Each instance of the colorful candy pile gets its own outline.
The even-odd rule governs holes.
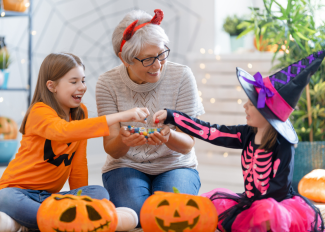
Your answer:
[[[145,138],[149,138],[151,133],[152,135],[155,131],[160,132],[161,130],[161,128],[157,128],[151,127],[153,128],[138,127],[130,126],[129,124],[128,128],[128,132],[129,130],[131,134],[138,133],[145,136]]]

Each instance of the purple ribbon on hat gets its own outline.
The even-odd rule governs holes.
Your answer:
[[[247,82],[254,85],[255,86],[261,89],[258,96],[257,108],[263,108],[265,107],[265,103],[266,97],[270,98],[271,97],[275,94],[268,88],[264,85],[263,79],[262,75],[258,72],[254,75],[255,82],[248,79],[242,76],[241,77]]]

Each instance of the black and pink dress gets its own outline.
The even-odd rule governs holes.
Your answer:
[[[218,188],[201,195],[211,199],[215,206],[219,215],[219,219],[218,228],[226,231],[240,231],[244,232],[251,231],[293,231],[297,232],[316,231],[323,231],[319,229],[324,227],[323,222],[318,209],[307,199],[303,197],[294,191],[291,185],[293,175],[294,163],[294,146],[278,134],[277,141],[272,151],[267,152],[254,143],[255,134],[250,126],[246,125],[230,126],[211,124],[177,111],[167,109],[167,118],[164,123],[174,125],[187,134],[216,145],[236,149],[242,149],[241,160],[245,190],[244,193],[237,194],[222,188]]]

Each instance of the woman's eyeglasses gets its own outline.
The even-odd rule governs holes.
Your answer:
[[[166,45],[164,46],[168,49],[167,50],[159,54],[155,57],[151,57],[144,59],[141,60],[136,57],[134,57],[134,58],[142,63],[144,67],[147,67],[152,65],[156,60],[157,58],[160,61],[162,61],[166,59],[169,56],[170,50]]]

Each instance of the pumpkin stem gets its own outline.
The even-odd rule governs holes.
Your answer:
[[[175,187],[173,187],[174,194],[175,193],[180,193],[178,189]]]
[[[82,190],[80,189],[79,191],[78,189],[77,196],[81,196]]]

